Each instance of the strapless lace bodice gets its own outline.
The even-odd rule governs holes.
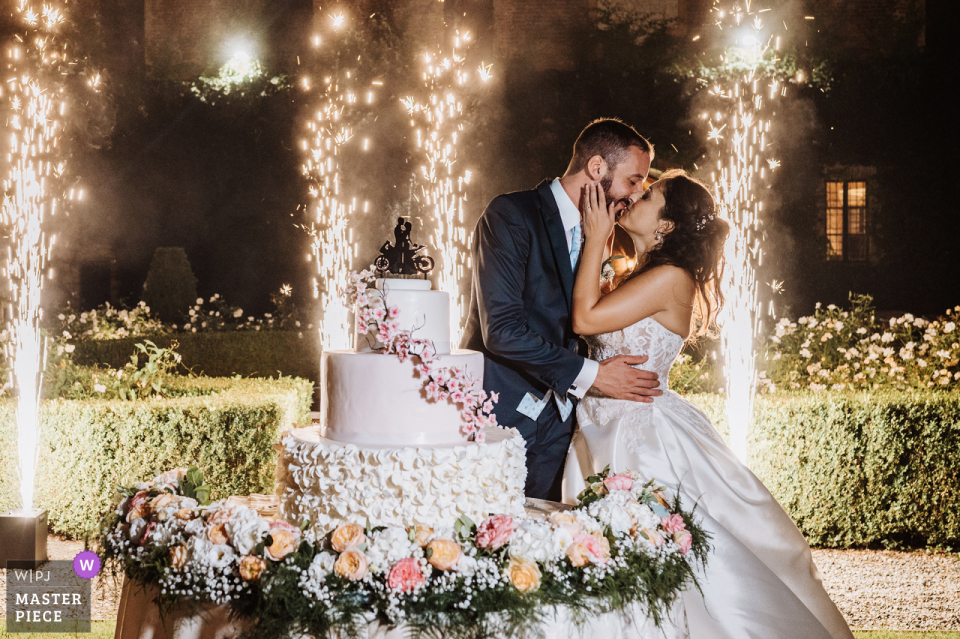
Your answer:
[[[650,359],[644,364],[635,368],[656,372],[660,379],[660,389],[667,390],[670,368],[682,349],[684,341],[682,337],[668,330],[652,318],[648,317],[619,331],[592,336],[583,336],[588,346],[590,359],[601,361],[617,355],[647,355]]]

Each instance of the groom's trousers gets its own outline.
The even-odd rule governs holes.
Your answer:
[[[569,446],[575,427],[575,410],[570,413],[567,420],[563,420],[554,401],[550,401],[544,408],[535,422],[525,417],[516,426],[526,442],[527,473],[525,492],[527,497],[559,502],[562,498],[562,487],[563,471]]]

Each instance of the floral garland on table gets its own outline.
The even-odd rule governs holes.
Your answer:
[[[399,320],[400,308],[386,306],[386,293],[371,296],[367,291],[375,288],[376,276],[371,269],[358,272],[348,273],[346,288],[341,293],[349,308],[356,303],[359,335],[366,335],[374,331],[377,341],[384,345],[383,354],[395,354],[402,362],[415,355],[421,362],[415,369],[424,381],[424,390],[429,401],[449,401],[461,407],[461,432],[468,440],[483,443],[485,438],[483,428],[499,426],[493,411],[499,397],[498,393],[487,394],[483,389],[481,380],[476,379],[460,367],[438,367],[436,349],[431,340],[414,338],[411,331],[400,330]]]
[[[450,529],[412,523],[407,527],[373,527],[344,522],[324,536],[315,536],[306,526],[268,520],[246,506],[223,503],[202,504],[209,491],[196,468],[169,471],[151,481],[120,490],[123,497],[101,523],[100,553],[105,565],[121,568],[129,579],[158,586],[161,609],[183,602],[229,604],[235,614],[249,620],[245,639],[277,639],[296,633],[322,637],[333,631],[349,637],[366,636],[366,625],[375,620],[391,625],[406,624],[414,633],[468,639],[495,634],[518,636],[534,634],[553,606],[566,606],[578,624],[592,615],[624,610],[627,605],[641,604],[658,625],[683,588],[696,583],[692,565],[707,560],[708,536],[688,512],[681,511],[679,497],[668,503],[662,489],[633,471],[611,476],[606,470],[594,477],[575,509],[540,518],[493,515],[476,524],[464,516]]]

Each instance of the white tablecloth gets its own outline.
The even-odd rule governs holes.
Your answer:
[[[125,579],[119,604],[115,639],[230,639],[240,634],[246,626],[242,620],[231,620],[228,607],[209,604],[198,607],[182,605],[161,617],[158,606],[154,603],[159,591],[154,585],[145,586]],[[633,606],[623,613],[612,613],[591,618],[580,630],[572,623],[567,608],[553,609],[542,629],[543,636],[553,638],[581,636],[585,639],[688,639],[686,616],[681,600],[677,601],[660,628],[656,628],[641,606]],[[275,514],[276,502],[272,496],[252,495],[246,498],[230,497],[231,502],[244,504],[266,515]],[[368,627],[368,639],[406,639],[408,633],[405,627],[391,627],[372,621]],[[542,515],[564,507],[559,504],[532,499],[527,505],[528,514]]]

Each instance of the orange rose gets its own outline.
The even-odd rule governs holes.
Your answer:
[[[433,528],[422,524],[417,524],[414,542],[421,548],[426,546],[429,538],[433,533]],[[407,531],[409,533],[414,530],[414,527],[410,527]]]
[[[597,539],[599,544],[601,553],[599,558],[602,560],[606,560],[611,557],[611,553],[609,541],[602,533],[597,532],[592,535]]]
[[[367,572],[367,561],[365,555],[360,551],[349,549],[344,552],[339,556],[334,565],[334,570],[338,576],[353,581],[357,581],[363,578]]]
[[[300,541],[300,535],[289,530],[283,529],[270,530],[273,543],[265,548],[268,557],[275,561],[280,561],[285,557],[296,549]]]
[[[185,521],[194,519],[197,516],[196,511],[190,508],[183,508],[178,510],[175,515],[177,519],[183,520]]]
[[[584,544],[575,542],[567,546],[566,555],[574,567],[582,567],[590,563],[590,558],[588,550]]]
[[[252,582],[259,580],[260,576],[266,568],[266,562],[261,558],[251,555],[247,555],[242,558],[239,565],[239,570],[241,578],[245,581]]]
[[[533,591],[539,588],[541,580],[541,573],[536,563],[525,560],[515,559],[511,559],[507,569],[507,575],[512,583],[519,591],[524,593]]]
[[[334,532],[331,537],[331,545],[336,552],[340,553],[360,545],[366,542],[366,537],[362,527],[353,523],[346,523],[339,526]]]
[[[654,546],[659,546],[664,543],[664,539],[662,535],[655,530],[648,529],[644,529],[640,531]]]
[[[154,513],[167,506],[173,501],[173,496],[169,493],[164,492],[152,499],[149,503],[149,510]]]
[[[219,523],[208,528],[207,533],[209,540],[214,544],[220,545],[228,543],[228,537],[226,533],[226,523]]]
[[[428,563],[436,569],[445,571],[457,566],[463,554],[461,548],[455,541],[447,539],[434,539],[428,543],[426,547],[428,559]]]
[[[171,567],[178,569],[182,568],[186,564],[188,557],[188,549],[182,544],[171,548],[169,552]]]

